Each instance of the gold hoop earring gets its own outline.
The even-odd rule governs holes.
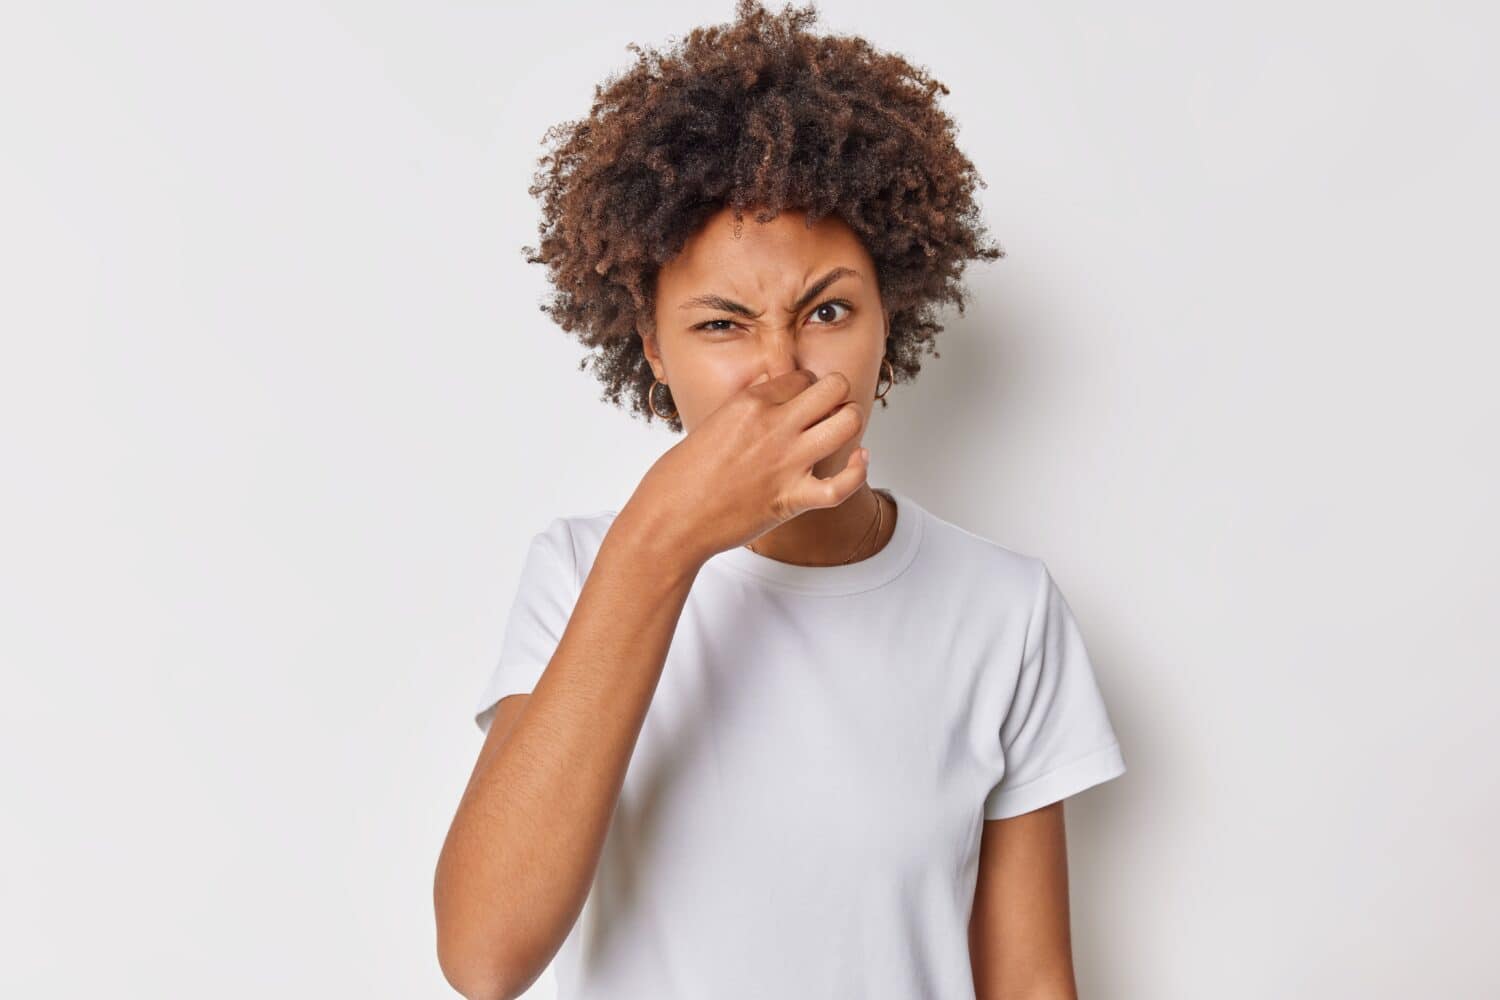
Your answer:
[[[884,392],[876,393],[875,399],[883,399],[894,385],[895,381],[895,374],[893,366],[887,357],[882,357],[882,363],[886,369],[890,371],[890,381]],[[879,380],[877,378],[877,386]]]
[[[659,379],[654,379],[647,395],[648,405],[652,412],[659,418],[663,420],[669,420],[677,416],[677,410],[675,406],[673,412],[669,415],[663,414],[657,410],[655,402],[656,388],[659,385],[666,387],[666,383],[662,383]]]

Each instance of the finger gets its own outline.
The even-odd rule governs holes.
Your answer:
[[[802,467],[810,467],[858,437],[864,426],[863,408],[853,400],[847,400],[795,436],[786,452],[788,459]]]
[[[772,377],[759,378],[748,386],[746,390],[771,402],[779,404],[793,398],[818,381],[817,374],[806,368],[796,368]]]
[[[816,477],[810,470],[803,482],[794,488],[792,495],[794,503],[799,510],[834,507],[847,500],[867,481],[870,464],[867,449],[857,448],[851,452],[844,468],[834,475],[825,479]]]
[[[785,406],[789,417],[799,430],[804,430],[833,413],[842,404],[849,400],[852,385],[849,379],[843,372],[835,370],[825,373],[817,381],[788,401]]]

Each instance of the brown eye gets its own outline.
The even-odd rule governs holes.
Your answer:
[[[848,311],[852,311],[852,306],[847,302],[840,300],[830,300],[817,307],[812,314],[814,318],[822,317],[816,325],[830,325],[846,318],[847,312],[843,315],[838,315],[836,311],[840,307]],[[834,315],[829,315],[830,311]]]

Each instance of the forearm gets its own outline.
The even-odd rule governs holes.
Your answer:
[[[992,991],[978,994],[979,1000],[1078,1000],[1078,995],[1071,976],[1067,975],[1032,983],[1012,989],[1002,989],[998,992]]]
[[[435,890],[440,946],[445,965],[464,970],[462,978],[487,983],[528,984],[545,968],[575,922],[588,893],[624,778],[683,608],[701,563],[645,510],[628,505],[617,516],[601,546],[555,652],[508,734],[489,733],[439,859]]]

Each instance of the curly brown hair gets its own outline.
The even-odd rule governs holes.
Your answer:
[[[882,53],[858,36],[816,35],[807,30],[818,18],[815,4],[771,14],[756,0],[738,0],[733,23],[696,28],[665,52],[631,43],[635,63],[596,86],[589,116],[549,127],[529,193],[542,199],[538,247],[523,247],[527,262],[545,264],[554,290],[540,309],[592,350],[578,367],[592,367],[605,388],[600,398],[620,406],[622,396],[649,422],[653,416],[647,398],[655,379],[638,335],[654,329],[655,273],[715,211],[732,206],[737,236],[745,207],[757,207],[756,221],[769,221],[788,208],[805,213],[808,227],[833,212],[856,232],[876,264],[878,287],[891,320],[885,349],[898,382],[916,377],[924,347],[936,357],[937,306],[950,301],[962,313],[967,295],[959,279],[967,260],[998,260],[1005,252],[989,239],[974,199],[974,188],[987,186],[955,142],[955,123],[936,103],[949,89],[899,55]],[[672,403],[669,427],[683,430]]]

